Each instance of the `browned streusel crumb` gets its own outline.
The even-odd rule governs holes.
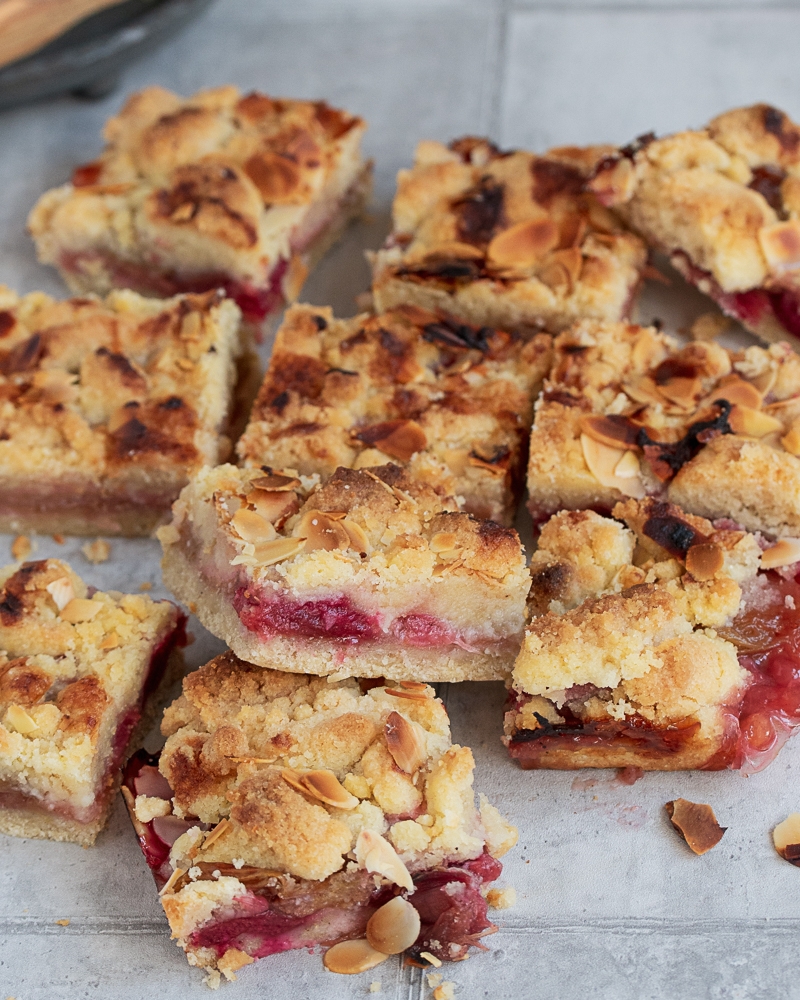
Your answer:
[[[554,339],[554,365],[538,403],[531,437],[528,479],[531,512],[538,522],[559,509],[610,509],[621,497],[665,497],[688,511],[712,518],[730,517],[743,526],[773,536],[794,536],[800,533],[800,358],[786,343],[728,351],[712,341],[694,342],[683,347],[654,328],[583,321]]]
[[[271,898],[303,906],[308,924],[286,929],[291,948],[314,945],[322,932],[327,943],[364,936],[380,944],[373,899],[376,887],[412,898],[414,886],[434,892],[439,882],[425,882],[427,872],[452,871],[454,889],[436,901],[444,910],[471,902],[477,920],[485,910],[480,890],[483,876],[473,876],[470,862],[490,863],[492,881],[500,871],[494,861],[514,845],[518,834],[482,796],[476,808],[472,787],[474,763],[470,749],[451,744],[448,714],[430,686],[414,682],[374,686],[364,694],[356,680],[338,681],[267,669],[243,662],[228,651],[184,679],[182,695],[166,710],[162,725],[166,743],[159,762],[161,788],[147,777],[148,795],[136,788],[142,768],[125,788],[138,835],[147,841],[161,816],[176,824],[185,816],[184,831],[172,845],[169,863],[157,876],[167,882],[160,895],[173,934],[193,965],[233,972],[250,960],[239,948],[258,951],[260,930],[239,938],[223,954],[203,946],[202,932],[226,916],[258,912],[265,886]],[[392,901],[413,917],[406,946],[455,960],[466,956],[467,945],[420,937],[420,922],[411,905],[402,898]],[[332,971],[364,971],[378,963],[374,960],[358,969],[326,961]],[[351,941],[352,946],[370,949],[366,941]],[[492,927],[487,918],[477,934]]]
[[[30,538],[24,535],[19,535],[13,541],[11,547],[11,555],[17,561],[23,561],[32,552],[33,548]]]
[[[107,561],[111,553],[111,547],[109,543],[103,539],[98,538],[93,542],[88,542],[83,545],[81,550],[88,561],[94,564],[98,564]]]
[[[762,552],[755,536],[730,528],[720,529],[669,504],[649,498],[640,501],[629,499],[613,508],[614,521],[589,511],[557,513],[542,529],[542,544],[533,561],[531,605],[534,612],[511,680],[518,700],[506,717],[506,743],[524,765],[564,767],[601,766],[637,766],[646,769],[685,769],[704,765],[726,746],[727,717],[752,678],[737,659],[737,647],[723,633],[741,609],[744,591],[758,572]],[[555,739],[566,717],[573,721],[573,745],[568,746]],[[685,732],[686,740],[662,746],[656,742],[659,732]],[[630,740],[613,743],[614,727],[623,730],[632,718]],[[578,735],[584,727],[598,727],[598,739],[582,743]],[[545,735],[540,741],[523,733]]]
[[[64,562],[52,559],[7,568],[0,573],[0,781],[6,795],[0,808],[0,831],[11,835],[73,841],[89,846],[105,823],[121,757],[141,715],[146,681],[157,685],[176,637],[179,613],[173,604],[133,595],[95,593],[89,598],[86,585]]]
[[[363,162],[359,147],[366,123],[321,101],[276,100],[255,92],[243,96],[235,86],[222,86],[183,98],[157,86],[132,94],[118,115],[109,119],[103,131],[107,145],[98,160],[75,169],[72,182],[44,193],[28,218],[41,261],[55,265],[72,291],[106,293],[115,287],[129,287],[154,296],[206,289],[215,279],[240,303],[248,319],[257,322],[297,296],[309,269],[353,216],[360,213],[370,188],[370,165]]]
[[[220,292],[181,296],[165,301],[146,299],[130,291],[114,292],[103,301],[92,297],[57,301],[40,292],[21,297],[0,286],[0,388],[6,401],[0,417],[0,530],[25,528],[49,533],[58,544],[69,534],[148,534],[166,515],[192,470],[226,459],[237,383],[237,366],[248,354],[237,307]]]
[[[800,128],[782,112],[764,103],[729,111],[712,120],[706,128],[681,132],[658,140],[651,133],[600,161],[590,186],[604,204],[610,206],[654,247],[668,254],[675,267],[728,314],[768,341],[800,337],[798,282],[800,275]]]
[[[339,469],[320,485],[318,478],[225,466],[200,471],[174,506],[174,521],[159,532],[164,551],[164,581],[184,603],[195,602],[199,620],[249,661],[307,673],[446,680],[504,677],[519,646],[530,579],[517,532],[457,511],[456,504],[393,464],[364,470]]]
[[[328,307],[294,306],[278,331],[269,368],[246,430],[236,449],[245,464],[292,468],[302,474],[330,476],[338,466],[365,468],[391,460],[406,467],[410,476],[432,484],[440,494],[463,497],[465,511],[506,524],[512,523],[524,476],[525,444],[532,417],[532,402],[551,363],[551,337],[546,334],[525,335],[469,326],[446,316],[411,306],[402,306],[379,315],[362,315],[350,320],[336,320]]]
[[[486,139],[464,138],[447,145],[424,140],[417,148],[413,169],[400,171],[393,209],[393,231],[384,249],[375,255],[373,292],[377,310],[382,311],[402,303],[449,312],[479,326],[484,324],[509,329],[545,329],[555,333],[583,316],[616,321],[628,315],[647,259],[642,242],[622,226],[584,186],[598,160],[613,151],[611,147],[554,149],[542,157],[522,151],[502,152]]]

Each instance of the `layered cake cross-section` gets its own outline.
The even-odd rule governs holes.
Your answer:
[[[646,248],[585,186],[597,162],[614,151],[611,147],[582,148],[564,147],[539,156],[523,151],[503,152],[486,139],[466,137],[446,145],[426,140],[417,147],[413,169],[400,171],[393,209],[393,232],[374,260],[373,293],[377,309],[382,311],[402,303],[448,312],[470,323],[510,329],[543,329],[555,333],[583,316],[616,321],[628,317],[646,264]]]
[[[590,511],[561,511],[543,526],[538,549],[532,559],[531,620],[513,675],[504,739],[512,757],[525,768],[633,767],[644,770],[739,769],[752,773],[766,766],[800,725],[800,542],[783,539],[770,546],[726,520],[715,523],[687,514],[672,504],[649,498],[618,503],[611,519]]]
[[[446,711],[429,686],[412,681],[362,690],[356,680],[337,681],[256,667],[226,652],[184,679],[183,695],[166,710],[161,730],[168,739],[159,759],[140,753],[126,767],[123,790],[142,849],[157,883],[172,933],[191,964],[210,971],[212,985],[256,959],[291,949],[331,945],[324,962],[331,971],[361,972],[404,950],[421,965],[464,958],[492,930],[482,889],[501,875],[500,857],[516,843],[517,833],[482,794],[477,809],[472,788],[474,763],[471,749],[452,744]]]
[[[269,465],[328,477],[339,467],[364,468],[391,461],[404,466],[411,477],[427,482],[444,496],[462,497],[464,511],[510,525],[523,485],[533,401],[551,364],[551,337],[547,334],[517,334],[486,327],[477,327],[413,306],[401,306],[378,315],[365,314],[346,320],[335,320],[330,309],[303,305],[291,308],[277,334],[270,365],[245,432],[236,449],[247,466]]]
[[[350,220],[361,212],[370,189],[371,167],[362,160],[360,144],[366,123],[321,101],[274,99],[258,93],[243,95],[231,85],[182,98],[157,86],[135,93],[105,127],[106,147],[98,159],[75,169],[71,182],[45,193],[29,215],[29,226],[42,262],[55,265],[73,291],[105,294],[114,287],[132,288],[144,294],[164,296],[222,288],[238,303],[247,321],[258,325],[297,297],[307,273]]]
[[[134,292],[112,292],[104,301],[93,297],[57,301],[39,292],[21,297],[0,286],[0,530],[56,533],[146,535],[164,520],[192,470],[227,458],[244,409],[257,388],[257,368],[241,329],[239,308],[221,292],[179,296],[166,301],[143,298]]]
[[[654,248],[668,255],[673,266],[689,281],[714,300],[727,313],[766,341],[800,337],[800,128],[781,111],[764,103],[723,113],[702,129],[685,131],[658,140],[650,133],[599,161],[589,187]]]
[[[66,563],[51,558],[1,570],[0,616],[0,833],[91,845],[106,822],[124,756],[150,699],[161,683],[178,678],[182,665],[181,647],[185,644],[185,617],[168,601],[154,601],[145,595],[92,592]]]
[[[800,536],[800,357],[785,343],[729,351],[713,342],[694,342],[683,346],[654,328],[583,321],[554,340],[554,366],[537,405],[530,443],[528,486],[531,513],[538,524],[559,510],[590,508],[607,514],[625,496],[641,499],[647,495],[674,502],[689,512],[713,519],[729,517],[747,529],[775,537]]]
[[[400,467],[391,464],[366,470],[337,469],[327,480],[228,465],[200,471],[175,503],[173,522],[158,531],[164,550],[164,582],[181,601],[195,611],[202,623],[241,657],[263,666],[304,673],[440,681],[492,679],[508,676],[522,637],[529,577],[517,532],[458,511],[454,499],[440,497],[429,485],[411,479]]]

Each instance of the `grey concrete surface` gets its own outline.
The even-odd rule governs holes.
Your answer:
[[[184,92],[229,81],[281,95],[325,97],[369,119],[367,150],[376,160],[376,197],[371,219],[351,229],[310,279],[303,297],[348,315],[369,277],[362,251],[379,246],[387,227],[394,173],[409,162],[416,140],[472,132],[539,149],[554,143],[625,140],[652,127],[661,132],[697,123],[736,103],[767,99],[800,117],[800,76],[794,62],[800,7],[786,3],[661,0],[613,4],[597,0],[510,3],[496,0],[220,0],[180,38],[127,73],[118,91],[94,105],[67,99],[0,114],[0,280],[22,290],[64,291],[56,275],[37,264],[23,221],[36,196],[100,150],[100,125],[132,89],[155,82]],[[501,930],[486,942],[489,950],[445,971],[460,1000],[790,1000],[800,999],[800,871],[779,860],[770,843],[770,828],[800,806],[800,741],[785,748],[771,769],[749,778],[735,773],[648,775],[631,787],[618,784],[613,774],[521,772],[508,762],[499,743],[503,686],[458,685],[443,689],[457,739],[474,747],[477,783],[520,827],[520,846],[508,856],[502,883],[517,887],[517,907],[495,914]],[[208,993],[169,940],[153,885],[120,807],[94,849],[0,838],[0,1000],[192,1000]],[[241,971],[238,984],[222,986],[224,995],[249,1000],[329,1000],[368,996],[371,981],[391,1000],[422,1000],[432,994],[422,975],[393,961],[359,977],[335,977],[323,971],[319,956],[300,953],[271,958]],[[113,540],[111,561],[95,568],[82,559],[79,541],[39,539],[37,555],[63,555],[95,586],[135,589],[145,580],[162,596],[156,543]],[[678,796],[711,802],[727,832],[720,846],[703,858],[693,856],[669,827],[662,804]],[[659,316],[671,330],[684,329],[708,305],[676,277],[670,287],[647,286],[638,313],[646,321]],[[195,622],[188,662],[199,666],[221,646]],[[9,537],[0,537],[0,559],[8,558]]]

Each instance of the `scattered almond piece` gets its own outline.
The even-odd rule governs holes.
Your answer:
[[[433,966],[438,968],[442,966],[442,961],[435,956],[429,952],[425,951],[420,953],[420,958],[421,958],[428,962]]]
[[[697,804],[681,798],[667,803],[665,807],[673,826],[683,837],[689,847],[695,854],[702,855],[718,844],[727,829],[719,826],[712,808],[709,804]]]
[[[800,813],[792,813],[773,829],[773,840],[776,851],[783,859],[800,868]]]
[[[699,316],[690,327],[689,333],[692,339],[696,341],[712,341],[728,328],[730,324],[730,320],[720,313],[716,313],[708,312]]]
[[[60,615],[61,619],[69,623],[74,624],[92,620],[103,608],[102,602],[93,600],[73,597],[61,611]]]
[[[326,951],[323,958],[324,965],[330,971],[342,974],[355,974],[366,971],[387,960],[388,956],[372,948],[368,941],[364,939],[357,939],[338,943]]]
[[[793,564],[800,559],[800,539],[792,538],[783,538],[762,553],[761,564],[761,569],[774,569]]]
[[[369,992],[374,994],[381,992],[382,986],[381,981],[372,981],[369,986]]]
[[[70,922],[70,919],[63,919],[59,920],[56,920],[55,923],[60,926],[64,927],[69,926]]]
[[[455,983],[451,981],[443,981],[439,986],[434,989],[433,994],[434,1000],[454,1000],[455,992]]]
[[[28,536],[20,535],[13,540],[11,547],[11,554],[15,561],[23,561],[32,551],[32,544]]]
[[[52,535],[52,539],[59,545],[64,544],[65,539],[63,535],[59,533]]]
[[[489,906],[495,909],[507,909],[515,906],[517,901],[516,890],[512,887],[506,888],[491,888],[486,893],[486,899]]]
[[[140,591],[150,591],[152,588],[152,583],[148,581],[143,581],[145,582],[140,583],[139,587]]]
[[[432,989],[440,985],[443,981],[443,975],[440,973],[430,973],[426,975],[428,986]]]
[[[90,563],[97,564],[107,561],[111,552],[111,547],[109,543],[103,539],[98,538],[93,542],[89,542],[83,545],[81,550],[86,558]]]

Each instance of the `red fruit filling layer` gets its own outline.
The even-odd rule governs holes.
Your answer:
[[[751,328],[756,327],[771,314],[790,335],[800,338],[800,297],[792,290],[758,288],[736,293],[727,293],[719,285],[710,273],[694,265],[685,253],[676,250],[671,256],[676,268],[692,283],[699,286],[702,282],[708,294],[726,314],[732,316]]]
[[[198,863],[202,879],[212,879],[215,872],[241,880],[248,892],[236,898],[233,905],[216,911],[211,921],[193,932],[188,941],[192,948],[212,948],[220,958],[232,947],[243,951],[254,958],[316,944],[330,945],[336,941],[363,936],[369,916],[397,893],[390,887],[375,888],[374,878],[364,871],[338,872],[322,882],[307,881],[248,866],[240,868],[218,862]],[[412,875],[415,891],[407,897],[420,914],[421,932],[409,953],[416,956],[426,951],[445,961],[464,958],[470,946],[481,947],[480,939],[496,929],[488,917],[487,904],[480,887],[499,878],[502,864],[485,852],[474,860],[446,865]],[[196,820],[182,820],[169,815],[137,826],[144,830],[138,840],[160,890],[170,876],[169,851],[178,836],[193,826],[205,827]],[[131,793],[171,798],[169,785],[157,769],[158,758],[141,751],[129,760],[122,780]],[[175,885],[176,892],[184,885],[183,880]]]
[[[730,768],[752,773],[767,767],[791,735],[800,727],[800,573],[790,579],[773,572],[759,574],[759,587],[730,626],[716,631],[737,646],[739,662],[749,672],[750,680],[736,703],[724,707],[725,731],[719,746],[702,769],[715,770]],[[546,751],[601,747],[605,750],[634,751],[642,760],[667,758],[678,755],[700,730],[700,722],[690,718],[661,729],[635,714],[620,722],[613,720],[582,722],[566,705],[558,710],[565,722],[553,724],[540,717],[540,728],[516,730],[508,741],[509,754],[526,769],[546,767]],[[566,702],[583,701],[598,691],[590,684],[566,691]],[[531,699],[518,691],[509,710],[512,715]]]
[[[268,640],[276,636],[309,639],[340,640],[353,645],[392,637],[404,645],[419,648],[457,645],[468,650],[474,648],[446,623],[432,615],[413,613],[395,618],[387,633],[381,626],[379,615],[358,609],[346,596],[302,602],[287,599],[261,598],[250,588],[242,586],[234,594],[233,605],[244,627]]]
[[[223,272],[208,272],[180,275],[172,271],[160,271],[156,265],[152,268],[119,258],[107,252],[93,250],[81,252],[63,252],[59,258],[59,268],[66,273],[80,274],[100,263],[115,287],[130,288],[144,295],[167,297],[182,293],[202,293],[222,287],[241,309],[245,320],[259,324],[269,315],[281,309],[285,303],[282,290],[282,282],[288,267],[287,260],[280,260],[265,277],[265,285],[259,286],[233,278]]]

